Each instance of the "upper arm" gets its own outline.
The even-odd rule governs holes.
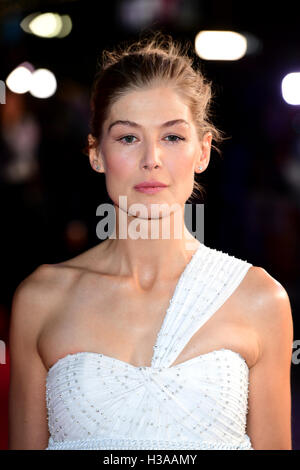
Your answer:
[[[37,350],[37,336],[40,330],[42,314],[45,309],[39,290],[38,274],[34,273],[23,281],[17,288],[13,296],[11,314],[9,339],[10,357],[9,415],[9,449],[46,449],[48,441],[48,431],[45,386],[47,372]],[[39,271],[44,268],[38,268]]]
[[[248,404],[249,408],[247,420],[247,432],[255,450],[292,450],[291,423],[291,398],[290,375],[293,339],[293,324],[291,308],[289,298],[283,286],[264,270],[258,268],[258,273],[255,305],[256,309],[255,318],[260,344],[260,351],[259,358],[254,366],[250,369],[249,380],[249,391]]]

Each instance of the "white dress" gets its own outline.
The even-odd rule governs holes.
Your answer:
[[[46,398],[50,437],[46,450],[73,449],[110,450],[125,449],[219,449],[254,450],[246,431],[246,420],[248,409],[249,370],[245,359],[237,352],[223,348],[203,354],[171,367],[189,340],[212,316],[236,289],[252,264],[201,244],[180,276],[157,338],[150,367],[137,367],[97,352],[80,352],[63,356],[48,371],[46,383]]]

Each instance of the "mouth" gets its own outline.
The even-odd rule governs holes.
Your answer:
[[[153,188],[154,187],[167,187],[167,184],[164,183],[156,180],[150,180],[148,181],[144,181],[134,186],[137,189],[147,187],[145,188],[149,187]]]
[[[168,186],[135,186],[135,188],[137,191],[149,194],[153,194],[158,192],[166,188]]]

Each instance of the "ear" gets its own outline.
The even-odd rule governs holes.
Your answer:
[[[97,139],[90,134],[88,135],[89,151],[89,159],[91,166],[95,171],[104,173],[105,172],[103,162],[101,157],[101,153],[97,146]]]
[[[199,172],[203,172],[208,166],[210,158],[212,140],[212,136],[211,132],[207,132],[203,137],[201,142],[200,145],[200,153],[197,159],[196,163],[196,167],[197,169],[200,165],[202,168],[202,170],[198,170]]]

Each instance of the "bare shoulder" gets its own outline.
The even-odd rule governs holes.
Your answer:
[[[44,303],[52,300],[55,301],[57,297],[59,298],[64,291],[68,290],[79,277],[85,272],[89,271],[92,265],[93,253],[94,248],[90,248],[84,252],[74,257],[55,264],[41,264],[17,286],[14,295],[14,302],[21,298],[22,301],[30,300],[31,302]]]
[[[63,296],[78,276],[78,271],[73,268],[68,267],[63,264],[43,264],[39,266],[23,280],[19,284],[15,290],[12,300],[11,311],[11,328],[15,328],[18,324],[18,328],[22,328],[23,333],[28,333],[31,337],[35,334],[37,335],[50,314],[56,309]]]
[[[73,275],[74,278],[74,269],[72,269],[63,263],[57,264],[43,264],[39,266],[23,280],[20,283],[17,287],[14,293],[13,300],[15,302],[30,302],[33,304],[42,304],[45,300],[49,301],[59,294],[69,283]]]
[[[289,297],[287,292],[280,282],[270,275],[264,268],[256,266],[252,266],[247,273],[247,281],[244,292],[244,297],[249,315],[254,323],[255,328],[258,334],[260,345],[260,358],[267,349],[274,348],[275,343],[287,343],[291,342],[292,349],[293,327],[292,312]]]
[[[69,271],[55,265],[40,265],[18,285],[13,295],[10,322],[9,340],[10,356],[9,424],[9,449],[45,449],[48,439],[47,416],[45,398],[45,383],[47,370],[40,354],[38,343],[39,335],[48,319],[55,311],[62,295],[70,281],[71,277]]]
[[[291,449],[291,399],[290,378],[293,338],[293,324],[291,307],[289,297],[285,289],[280,282],[270,275],[264,268],[254,266],[250,268],[248,274],[247,293],[245,299],[247,303],[246,309],[253,322],[259,342],[259,354],[256,362],[250,370],[247,427],[247,433],[251,440],[253,448],[257,450],[270,450]]]
[[[254,305],[255,310],[258,311],[262,319],[270,319],[272,316],[275,321],[274,315],[280,316],[281,315],[285,315],[289,316],[291,312],[289,297],[285,289],[280,282],[270,275],[263,267],[253,266],[249,269],[247,277],[248,279],[247,292],[250,301],[251,296],[251,304]]]

